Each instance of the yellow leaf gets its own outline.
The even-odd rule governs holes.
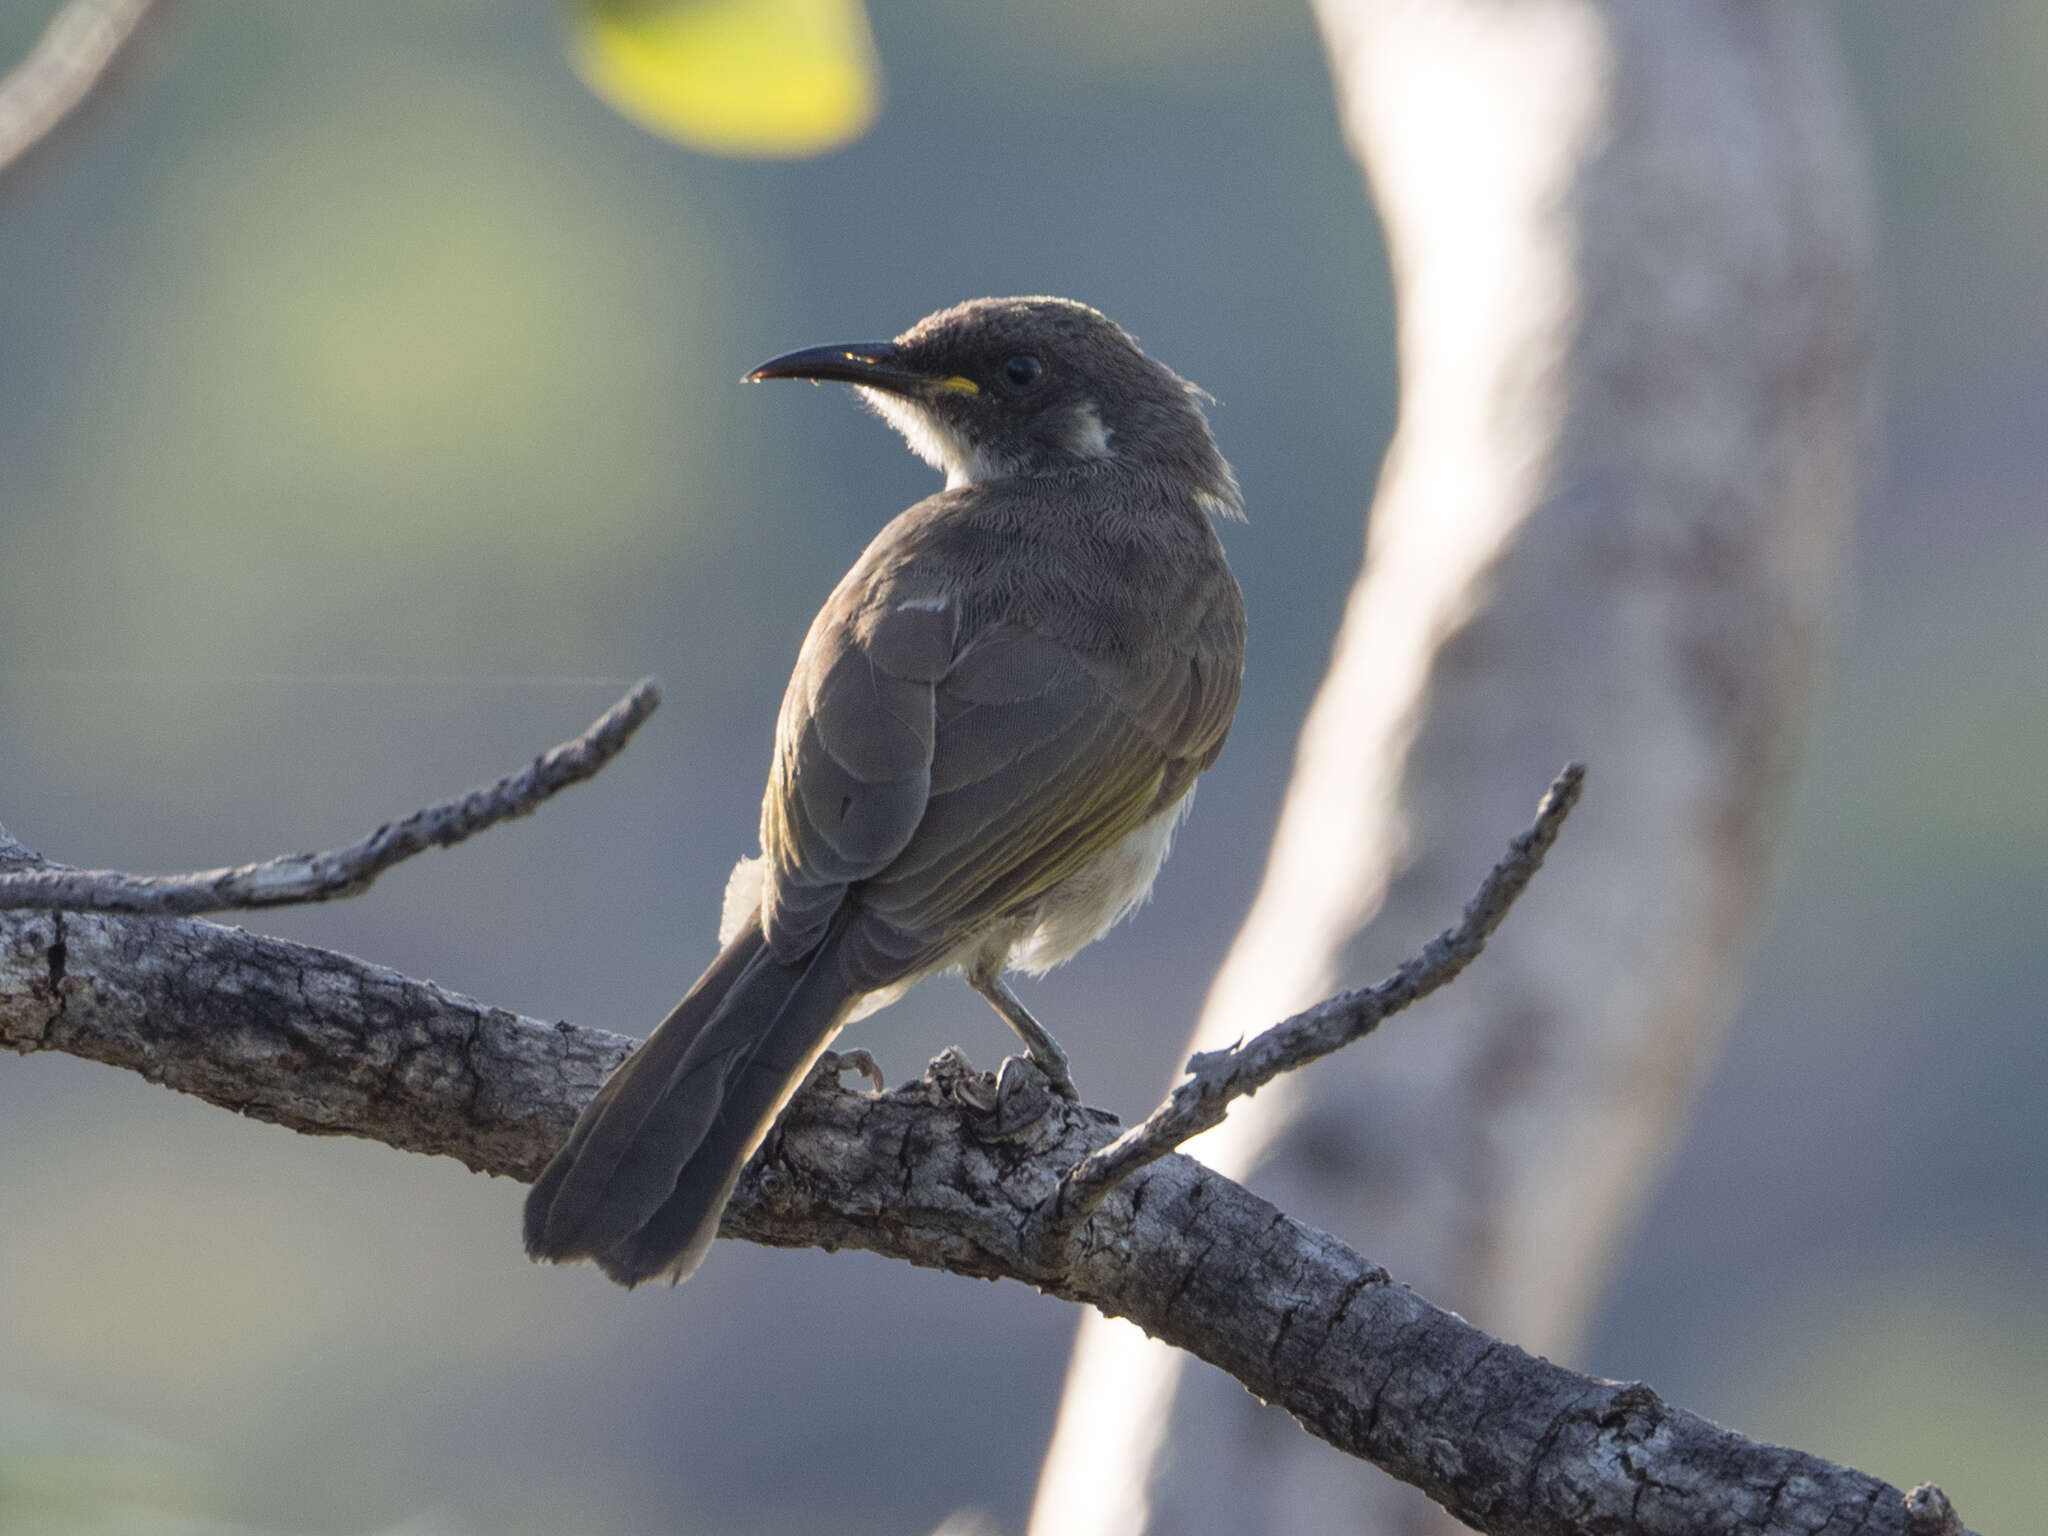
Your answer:
[[[872,123],[879,107],[880,72],[863,0],[574,0],[573,58],[580,75],[595,92],[624,116],[657,134],[701,150],[734,155],[797,157],[822,153],[853,141]]]

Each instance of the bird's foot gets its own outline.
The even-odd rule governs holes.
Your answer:
[[[1068,1060],[1048,1035],[1045,1040],[1054,1047],[1052,1053],[1043,1054],[1037,1049],[1027,1045],[1027,1060],[1040,1071],[1053,1094],[1071,1103],[1081,1104],[1081,1095],[1071,1075]],[[1006,1058],[1006,1066],[1018,1058]]]
[[[998,1071],[993,1116],[997,1134],[1004,1137],[1014,1136],[1035,1125],[1051,1113],[1056,1098],[1079,1102],[1069,1079],[1063,1092],[1036,1062],[1027,1057],[1010,1056],[1004,1059]]]
[[[972,1133],[982,1141],[1009,1141],[1019,1139],[1047,1120],[1057,1100],[1046,1076],[1027,1056],[1008,1056],[995,1074],[974,1071],[954,1047],[933,1062],[927,1077],[939,1082],[945,1094],[970,1112]]]
[[[854,1072],[872,1084],[875,1092],[880,1093],[886,1091],[886,1079],[874,1056],[864,1048],[844,1052],[827,1051],[820,1054],[811,1070],[807,1085],[825,1081],[837,1086],[839,1077],[846,1072]]]
[[[1036,1019],[999,974],[969,977],[970,982],[996,1010],[1024,1045],[1029,1059],[1040,1071],[1055,1094],[1072,1103],[1080,1103],[1080,1095],[1071,1075],[1068,1056],[1053,1036]]]

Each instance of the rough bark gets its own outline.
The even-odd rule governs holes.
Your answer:
[[[1115,1134],[1110,1117],[1055,1099],[1028,1068],[992,1078],[948,1053],[919,1080],[882,1096],[843,1090],[830,1073],[812,1080],[750,1169],[726,1217],[722,1235],[782,1246],[855,1247],[967,1276],[1014,1279],[1134,1322],[1154,1336],[1210,1362],[1341,1450],[1373,1460],[1482,1530],[1504,1533],[1776,1533],[1911,1536],[1908,1494],[1877,1479],[1799,1452],[1751,1442],[1663,1402],[1644,1385],[1593,1380],[1531,1356],[1434,1307],[1356,1253],[1184,1155],[1161,1158],[1112,1191],[1068,1251],[1047,1264],[1030,1233],[1064,1171]],[[562,1141],[583,1102],[632,1043],[608,1033],[519,1017],[349,957],[195,920],[20,911],[0,913],[0,1043],[17,1052],[59,1050],[130,1069],[166,1086],[302,1132],[363,1135],[409,1150],[454,1156],[475,1170],[530,1180]],[[25,855],[0,832],[0,866]]]
[[[1377,968],[1435,921],[1485,828],[1550,762],[1583,755],[1601,786],[1531,903],[1447,1004],[1455,1023],[1406,1032],[1265,1093],[1192,1150],[1334,1232],[1366,1234],[1421,1289],[1532,1350],[1574,1349],[1618,1239],[1656,1173],[1731,1003],[1849,510],[1866,401],[1867,242],[1860,174],[1829,42],[1811,4],[1746,0],[1317,0],[1345,126],[1381,211],[1396,283],[1403,407],[1370,516],[1368,556],[1310,718],[1262,889],[1212,992],[1192,1045],[1209,1049]],[[1122,1327],[1086,1317],[1031,1528],[1040,1536],[1416,1530],[1439,1517],[1364,1469],[1262,1425],[1243,1393]]]

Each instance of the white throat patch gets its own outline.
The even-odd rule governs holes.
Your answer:
[[[1000,478],[1007,468],[979,453],[956,432],[913,401],[886,391],[860,386],[857,391],[874,411],[899,431],[914,454],[946,474],[948,490]]]

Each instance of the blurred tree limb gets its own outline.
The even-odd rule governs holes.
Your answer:
[[[12,174],[25,158],[111,78],[112,69],[152,13],[157,0],[66,0],[26,56],[0,79],[0,178]]]
[[[1566,755],[1596,763],[1601,785],[1545,876],[1545,894],[1446,998],[1447,1027],[1406,1031],[1273,1086],[1188,1150],[1304,1219],[1398,1257],[1404,1279],[1494,1333],[1558,1358],[1575,1354],[1631,1220],[1657,1180],[1732,1010],[1846,543],[1870,403],[1871,239],[1859,148],[1825,15],[1808,0],[1314,0],[1340,118],[1384,228],[1396,304],[1401,412],[1369,510],[1364,555],[1296,761],[1259,893],[1213,984],[1189,1049],[1200,1053],[1385,967],[1457,900],[1482,830]],[[1244,1393],[1126,1327],[1085,1314],[1031,1524],[1032,1536],[1422,1536],[1446,1521],[1405,1488],[1270,1427]]]
[[[1231,1105],[1282,1077],[1360,1040],[1390,1016],[1453,981],[1476,958],[1538,870],[1579,797],[1584,779],[1584,765],[1570,764],[1551,785],[1530,828],[1517,839],[1466,906],[1461,923],[1443,933],[1380,985],[1334,996],[1237,1044],[1196,1054],[1187,1062],[1187,1075],[1144,1120],[1077,1163],[1062,1176],[1044,1225],[1046,1236],[1063,1246],[1118,1185],[1199,1135],[1222,1124]]]
[[[1960,1528],[1937,1490],[1910,1492],[1798,1451],[1755,1443],[1663,1402],[1644,1385],[1593,1380],[1527,1354],[1434,1307],[1332,1237],[1300,1223],[1189,1157],[1167,1152],[1106,1182],[1085,1223],[1050,1246],[1041,1240],[1065,1179],[1117,1136],[1113,1118],[1055,1098],[1024,1062],[991,1077],[948,1051],[919,1080],[878,1096],[841,1089],[835,1060],[806,1084],[751,1167],[724,1221],[723,1235],[779,1246],[853,1247],[970,1277],[1011,1278],[1120,1318],[1215,1365],[1337,1448],[1375,1462],[1481,1530],[1503,1533],[1802,1533],[1838,1528],[1869,1536],[1922,1536],[1936,1513]],[[20,1053],[57,1050],[129,1069],[172,1089],[310,1134],[352,1134],[530,1181],[566,1137],[578,1110],[634,1043],[604,1032],[525,1018],[351,957],[192,919],[0,909],[0,1044]],[[1574,798],[1576,772],[1566,775],[1452,930],[1384,987],[1376,1018],[1405,1005],[1464,966],[1533,872]],[[1285,1021],[1266,1036],[1297,1065],[1316,1059],[1317,1021]],[[0,874],[33,871],[42,862],[0,830]]]

